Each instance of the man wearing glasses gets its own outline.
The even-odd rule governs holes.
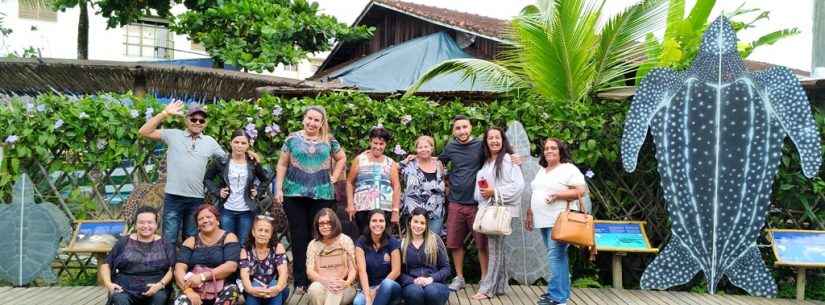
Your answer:
[[[167,165],[167,181],[165,185],[165,192],[163,214],[163,236],[168,242],[177,243],[179,230],[183,230],[183,239],[197,233],[193,215],[196,208],[204,202],[204,188],[203,179],[208,161],[212,157],[224,157],[226,153],[212,136],[203,134],[207,121],[207,112],[199,106],[190,107],[187,112],[185,122],[186,130],[174,129],[156,129],[169,116],[182,115],[183,101],[174,101],[166,106],[163,111],[159,113],[146,122],[139,130],[140,135],[151,140],[162,141],[168,146],[166,159]]]

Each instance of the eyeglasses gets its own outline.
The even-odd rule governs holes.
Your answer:
[[[330,221],[322,221],[318,223],[318,226],[321,227],[330,227],[332,226],[332,222]]]
[[[190,122],[194,124],[202,124],[206,123],[206,119],[190,118]]]

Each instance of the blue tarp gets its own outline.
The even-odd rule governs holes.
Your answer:
[[[325,76],[325,80],[339,80],[344,84],[357,87],[363,91],[382,92],[393,92],[406,89],[431,67],[447,59],[472,58],[470,54],[463,51],[449,34],[445,32],[440,32],[421,37],[381,50],[337,70]],[[419,91],[426,92],[471,91],[496,91],[481,80],[469,80],[461,81],[462,73],[454,73],[438,77],[424,84]]]
[[[143,63],[160,64],[177,65],[198,67],[209,68],[213,68],[213,60],[210,58],[195,58],[193,59],[179,59],[169,60],[147,61],[142,61]],[[239,71],[240,70],[237,66],[231,65],[224,65],[224,70]]]

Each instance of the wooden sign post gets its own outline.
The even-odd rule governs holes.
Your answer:
[[[622,275],[622,263],[621,258],[629,253],[657,253],[659,249],[651,247],[645,228],[646,221],[611,221],[597,220],[595,223],[595,239],[596,247],[599,252],[613,252],[612,257],[612,275],[613,287],[619,289],[623,288]]]
[[[774,255],[776,259],[774,266],[788,266],[796,269],[796,300],[804,300],[806,280],[806,273],[807,269],[816,268],[825,268],[825,231],[801,230],[769,229],[768,236],[771,241]]]

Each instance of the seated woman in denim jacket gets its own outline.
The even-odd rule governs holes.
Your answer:
[[[444,282],[451,273],[446,248],[440,238],[428,230],[428,222],[427,211],[422,208],[415,208],[412,212],[408,229],[401,244],[402,258],[402,273],[399,281],[403,287],[402,296],[407,305],[442,305],[446,303],[450,292]]]

